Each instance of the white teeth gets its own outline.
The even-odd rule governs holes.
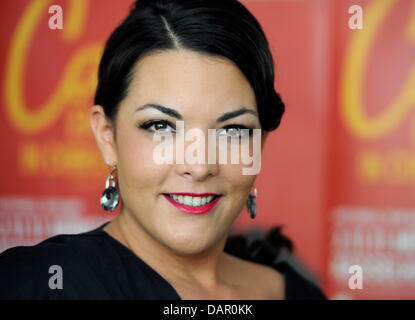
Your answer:
[[[184,196],[184,204],[187,205],[191,206],[192,204],[192,197],[190,196]]]
[[[193,197],[192,206],[200,206],[201,202],[201,197]]]
[[[180,203],[186,205],[196,207],[208,204],[209,203],[214,199],[214,196],[194,197],[186,195],[187,196],[177,195],[170,195],[171,198]]]

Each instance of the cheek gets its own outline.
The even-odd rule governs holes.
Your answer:
[[[243,200],[244,198],[249,192],[253,183],[254,183],[256,176],[254,175],[244,175],[242,169],[247,166],[240,164],[228,164],[226,165],[221,165],[220,169],[222,177],[226,180],[229,185],[228,190],[232,190],[231,193],[239,200]]]
[[[236,217],[240,214],[246,204],[247,198],[251,188],[255,180],[256,176],[252,175],[243,175],[242,172],[243,165],[231,164],[221,165],[221,175],[224,182],[227,186],[227,200],[224,204],[224,212],[228,213],[227,219],[232,219],[228,221],[232,223]]]
[[[118,147],[118,155],[119,177],[126,188],[134,187],[135,191],[141,188],[148,191],[149,187],[153,186],[159,186],[166,175],[169,169],[167,165],[158,165],[153,160],[153,156],[154,144],[152,140],[145,136],[136,133],[134,134],[120,136]]]

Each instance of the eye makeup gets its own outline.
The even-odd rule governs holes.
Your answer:
[[[164,130],[170,127],[172,132],[175,132],[176,128],[170,121],[164,120],[151,120],[145,122],[137,127],[152,132],[165,132],[170,130]],[[236,124],[232,124],[216,130],[220,132],[224,130],[227,132],[230,137],[235,136],[239,136],[244,137],[253,135],[253,128],[242,125]],[[231,130],[239,132],[238,134],[228,132]],[[227,135],[221,133],[219,135]],[[246,130],[249,130],[247,135]]]

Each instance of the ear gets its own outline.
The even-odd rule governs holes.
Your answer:
[[[117,157],[116,146],[114,136],[114,125],[111,120],[107,119],[103,107],[99,105],[94,105],[90,111],[90,124],[97,144],[102,154],[103,158],[105,162],[108,166],[113,166],[117,164]]]

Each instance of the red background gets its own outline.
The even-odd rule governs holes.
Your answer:
[[[235,226],[241,230],[283,225],[285,234],[294,240],[297,257],[316,278],[331,299],[415,299],[415,266],[415,161],[415,97],[415,72],[411,72],[415,56],[415,0],[336,0],[276,1],[242,1],[261,23],[269,40],[276,64],[276,89],[280,92],[287,107],[281,126],[269,137],[263,156],[262,168],[256,184],[258,191],[258,218],[252,221],[244,210]],[[53,108],[60,110],[52,120],[35,130],[30,130],[9,112],[18,109],[10,92],[16,87],[11,80],[18,71],[9,67],[16,56],[15,41],[24,39],[25,33],[19,29],[33,14],[35,5],[41,8],[33,26],[21,64],[22,70],[18,93],[28,115],[38,113],[59,89],[67,67],[77,54],[90,45],[102,46],[111,32],[127,13],[131,1],[90,0],[72,8],[70,0],[44,1],[8,0],[0,3],[0,83],[1,93],[0,116],[2,177],[0,187],[0,251],[15,245],[33,244],[56,233],[74,233],[94,228],[112,217],[100,209],[99,200],[107,172],[92,136],[88,121],[88,113],[94,92],[93,87],[98,61],[91,53],[91,62],[76,71],[76,81],[69,83],[66,95]],[[357,107],[366,119],[359,128],[365,132],[370,131],[370,124],[395,107],[395,101],[404,100],[401,114],[389,129],[392,117],[386,117],[379,127],[388,129],[369,137],[355,131],[353,120],[346,119],[358,105],[341,93],[345,87],[360,96],[361,104]],[[48,6],[58,4],[63,8],[64,30],[48,29]],[[364,289],[348,288],[348,266],[356,264],[363,267]],[[349,7],[356,4],[363,8],[363,30],[349,29]],[[70,40],[65,40],[65,32],[70,31],[72,17],[80,31]],[[388,6],[379,23],[375,27],[376,15]],[[362,72],[359,77],[348,76],[358,69]],[[361,66],[357,60],[367,54]]]

